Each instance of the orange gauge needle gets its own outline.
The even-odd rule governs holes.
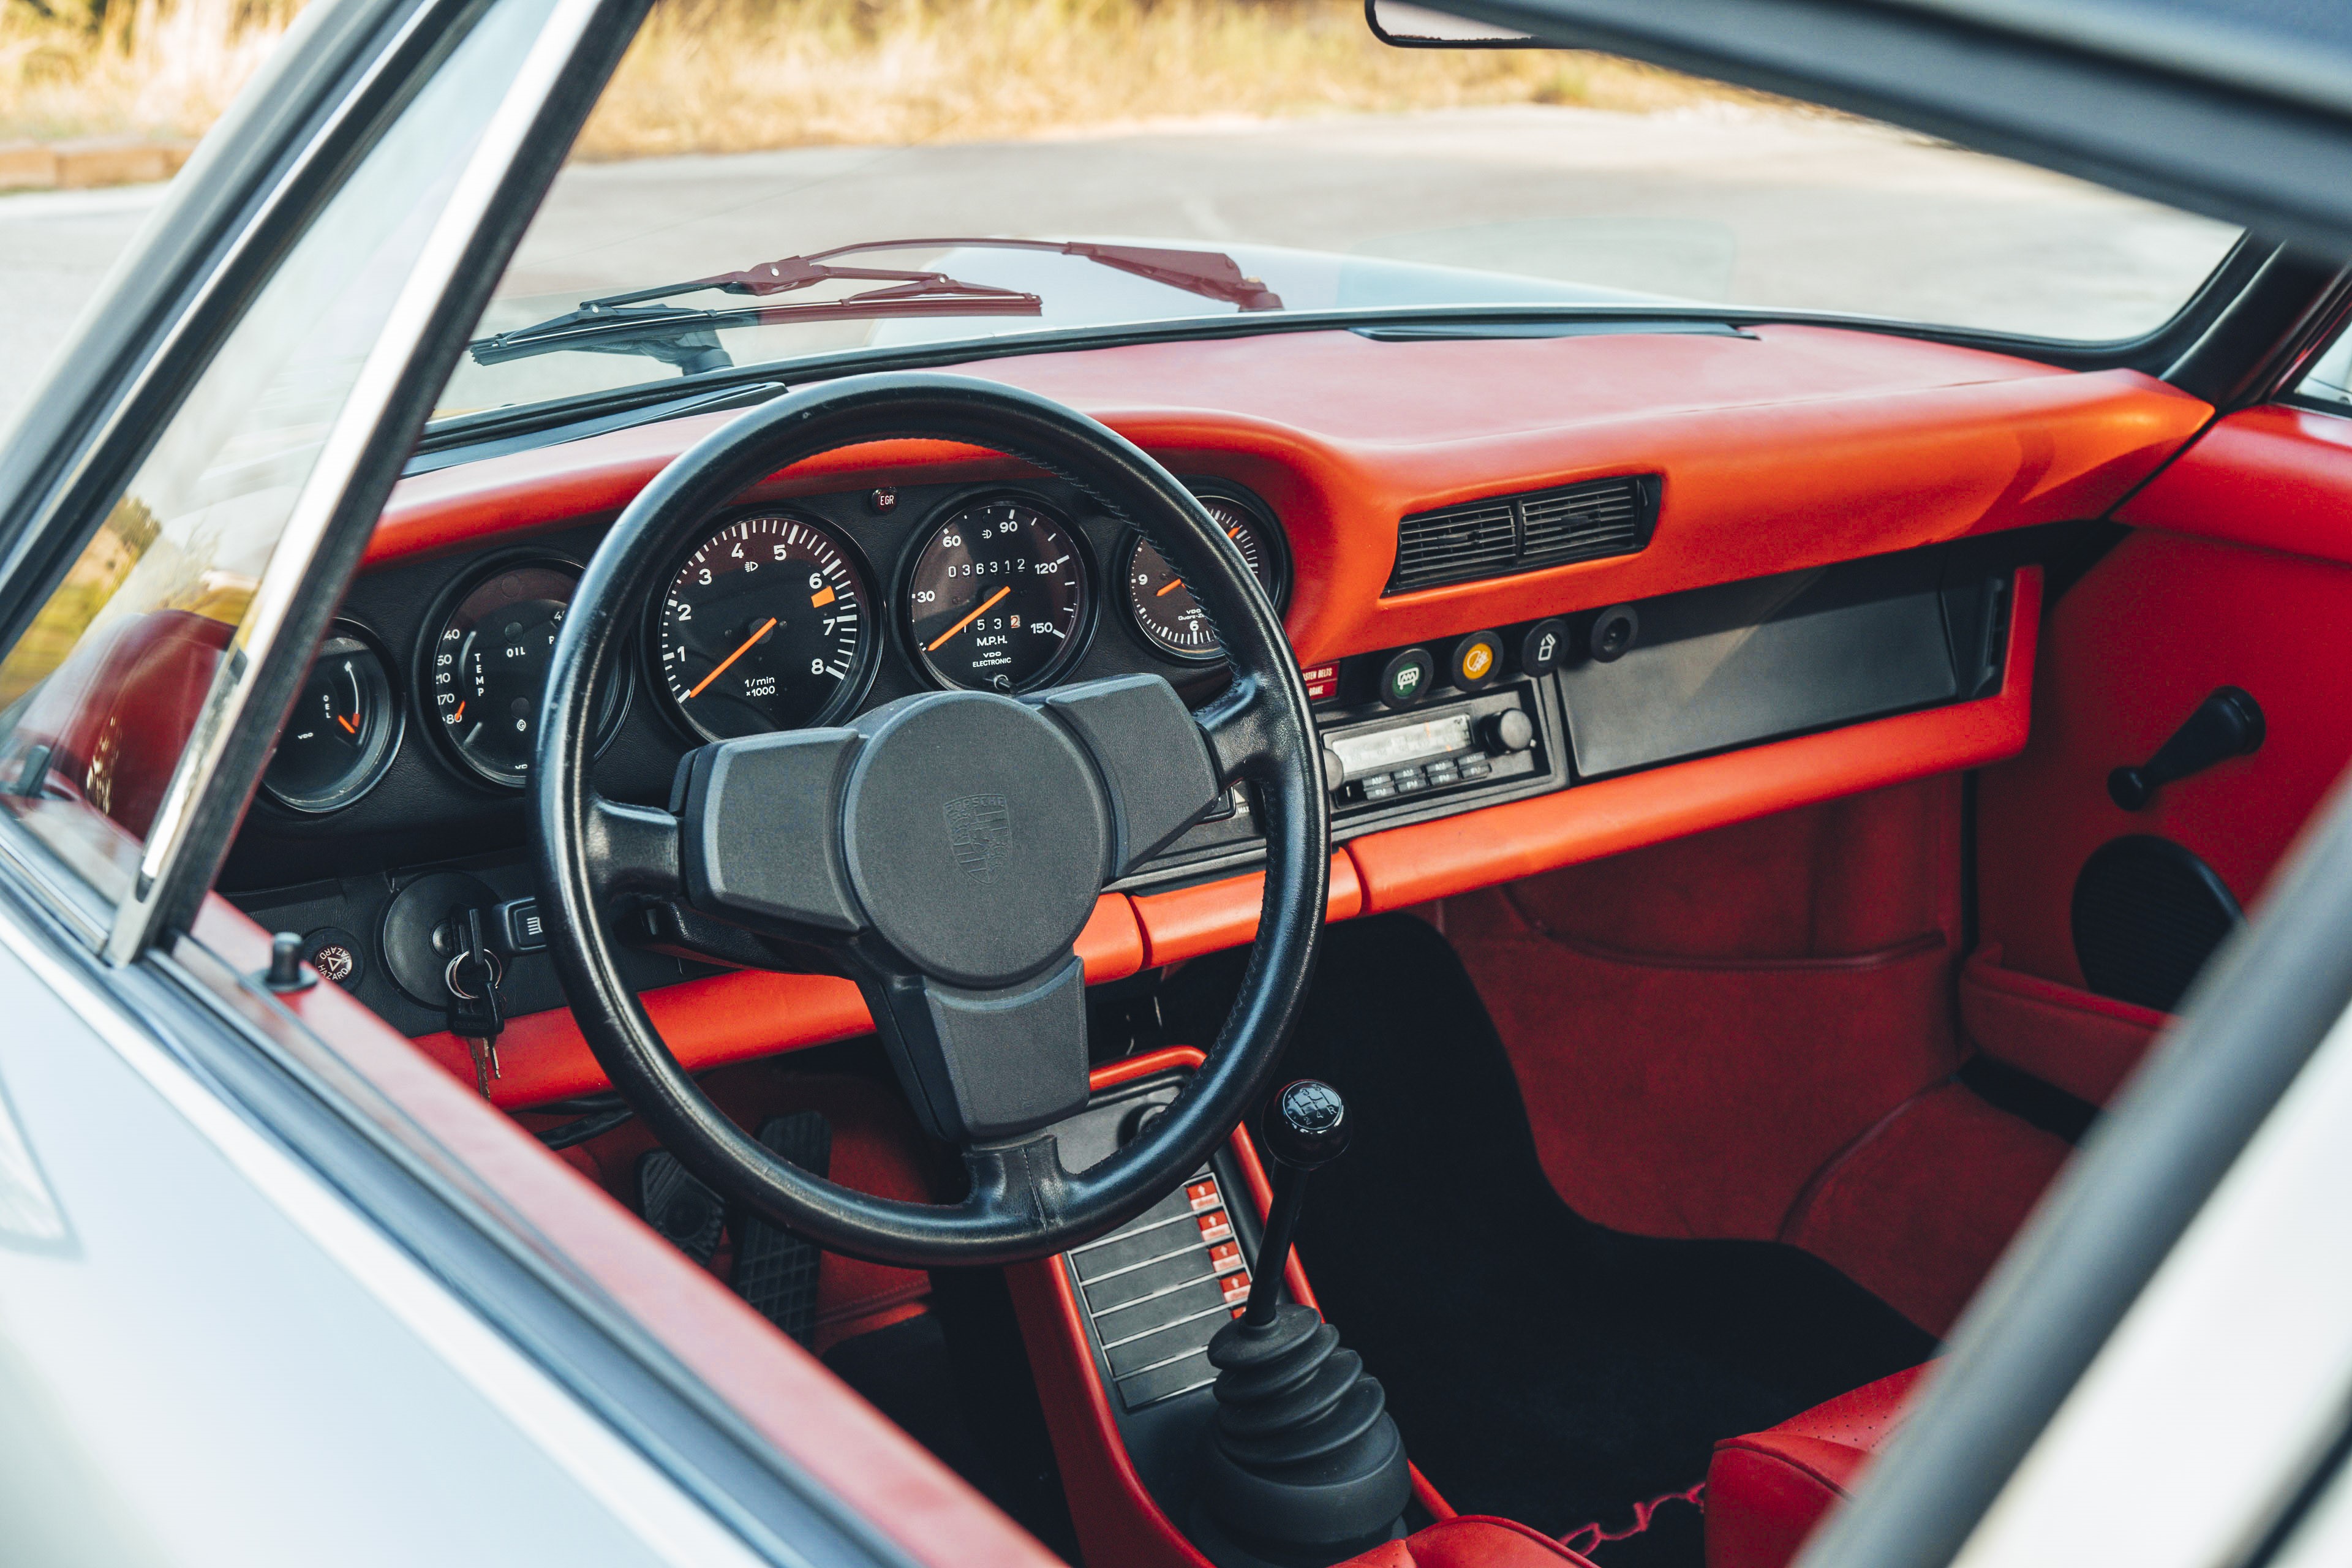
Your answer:
[[[1155,592],[1155,597],[1163,596],[1182,586],[1181,579],[1171,579],[1171,581]]]
[[[466,704],[462,700],[453,717],[453,721],[461,721]]]
[[[351,719],[338,715],[338,722],[350,733],[356,735],[358,727]]]
[[[688,700],[698,697],[706,688],[778,624],[776,617],[770,617],[762,626],[702,679],[687,695]]]
[[[954,636],[1009,595],[1012,588],[1008,585],[1001,588],[926,647],[925,652],[935,651]]]

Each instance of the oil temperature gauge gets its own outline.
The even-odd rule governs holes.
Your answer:
[[[335,811],[357,799],[379,780],[394,757],[402,721],[383,660],[365,641],[339,628],[322,644],[262,782],[265,791],[282,806],[310,815]]]
[[[1125,559],[1126,595],[1133,623],[1143,638],[1159,652],[1187,660],[1208,661],[1223,657],[1205,611],[1156,548],[1139,533],[1130,541]],[[1279,536],[1270,525],[1240,501],[1214,494],[1199,497],[1203,508],[1234,542],[1268,599],[1280,608],[1284,576]]]

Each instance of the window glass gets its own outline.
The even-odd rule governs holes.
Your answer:
[[[1263,46],[1219,53],[1216,95],[1185,77],[1179,5],[1021,10],[1032,52],[972,55],[940,106],[907,82],[977,7],[917,5],[850,28],[813,1],[775,9],[759,32],[728,31],[729,6],[659,13],[607,91],[583,142],[514,260],[443,399],[444,416],[676,378],[698,371],[1129,323],[1339,309],[1660,302],[1832,312],[2074,341],[2125,340],[2158,329],[2188,301],[2238,237],[2233,226],[1878,123],[1654,72],[1640,78],[1656,101],[1571,102],[1584,77],[1647,68],[1554,51],[1346,50],[1332,28],[1365,33],[1360,8],[1302,4],[1231,8]],[[1198,116],[1219,93],[1244,112],[1153,127],[1087,101],[1121,83]],[[833,277],[798,266],[735,286],[667,289],[790,258],[869,274]],[[1300,110],[1300,51],[1311,49],[1335,109]],[[1136,34],[1124,55],[1090,42],[1114,10]],[[594,300],[602,319],[563,334],[529,332]],[[929,236],[1055,242],[1013,249]],[[1536,101],[1458,101],[1508,88]]]
[[[2340,334],[2307,372],[2294,390],[2299,396],[2339,411],[2352,412],[2352,334]]]
[[[550,0],[504,0],[474,28],[314,219],[193,387],[74,564],[0,664],[0,805],[109,898],[121,898],[190,736],[323,443],[462,168],[551,7]]]

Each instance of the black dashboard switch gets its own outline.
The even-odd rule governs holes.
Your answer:
[[[1522,636],[1518,663],[1523,673],[1532,676],[1547,674],[1556,668],[1566,652],[1569,632],[1566,621],[1557,618],[1549,618],[1534,624]]]
[[[324,978],[348,989],[357,985],[365,969],[359,938],[341,929],[327,925],[308,932],[303,944],[303,956]]]
[[[546,942],[542,921],[535,898],[524,898],[506,901],[497,907],[493,922],[496,941],[511,955],[544,951]]]
[[[1412,707],[1425,697],[1433,683],[1434,661],[1424,648],[1411,647],[1392,655],[1381,669],[1380,698],[1389,707],[1401,710]]]
[[[1500,672],[1503,659],[1503,648],[1500,635],[1492,631],[1481,631],[1465,636],[1455,644],[1450,659],[1449,673],[1454,685],[1466,692],[1481,689],[1493,682]]]
[[[1620,605],[1602,610],[1591,628],[1589,651],[1592,659],[1604,663],[1615,661],[1633,647],[1639,635],[1640,617],[1637,609],[1633,605]]]

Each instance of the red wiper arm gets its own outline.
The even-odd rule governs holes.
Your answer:
[[[931,237],[868,242],[782,259],[663,289],[614,297],[597,303],[622,304],[700,288],[765,297],[832,279],[924,280],[933,287],[986,291],[983,286],[955,284],[941,273],[834,266],[830,258],[884,250],[970,248],[1034,251],[1076,256],[1184,291],[1230,303],[1245,311],[1279,310],[1284,302],[1258,279],[1244,275],[1236,262],[1222,252],[1096,243],[975,237]]]
[[[712,334],[718,328],[905,316],[1043,315],[1041,296],[1023,290],[959,280],[943,272],[834,265],[831,258],[866,252],[912,249],[985,248],[1045,252],[1076,257],[1249,311],[1282,310],[1282,300],[1223,252],[1094,243],[975,237],[891,239],[847,246],[760,264],[739,271],[585,300],[563,315],[470,343],[472,358],[486,365],[565,349],[640,354],[671,363],[686,374],[727,367],[731,362]],[[719,291],[762,299],[835,280],[887,284],[828,301],[719,310],[685,310],[652,303],[687,293]]]
[[[692,292],[712,290],[763,298],[831,281],[875,281],[898,285],[889,289],[868,290],[844,298],[838,304],[919,297],[1017,300],[1037,306],[1039,297],[1021,290],[961,281],[940,271],[830,266],[823,257],[843,253],[837,250],[809,257],[788,258],[730,273],[583,301],[584,310],[620,308]]]

